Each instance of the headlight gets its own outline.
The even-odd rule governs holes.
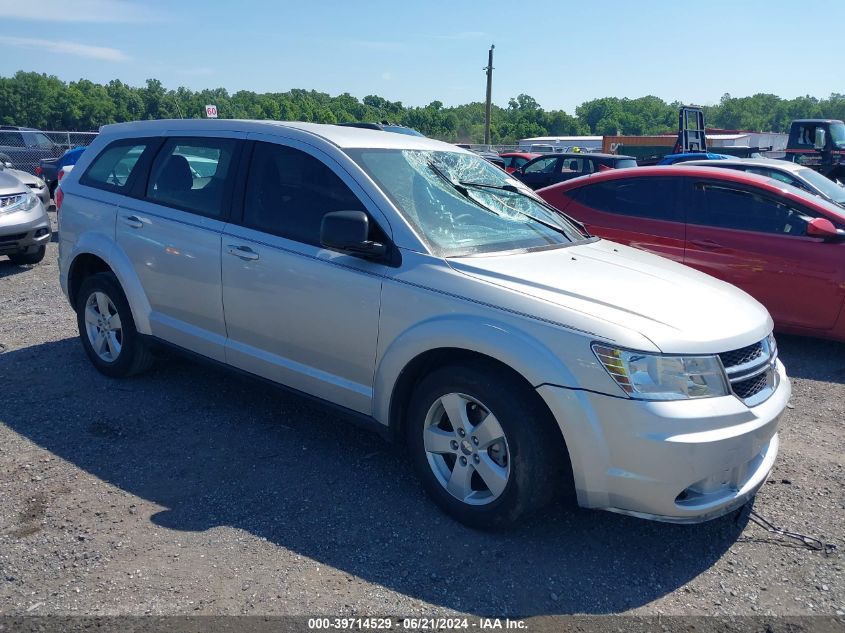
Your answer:
[[[650,400],[674,400],[723,396],[731,394],[720,360],[715,356],[672,356],[618,349],[599,344],[593,344],[592,348],[598,359],[618,385],[632,398]]]
[[[37,196],[28,191],[23,193],[0,197],[0,213],[10,213],[20,211],[27,211],[33,209],[38,202]]]

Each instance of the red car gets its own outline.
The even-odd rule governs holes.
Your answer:
[[[769,310],[779,331],[845,340],[845,315],[842,308],[845,295],[845,210],[776,180],[738,171],[705,167],[672,166],[610,171],[559,183],[536,192],[554,207],[585,224],[588,230],[595,235],[671,258],[737,286],[759,300]]]
[[[508,173],[512,173],[517,169],[521,167],[531,160],[541,155],[537,153],[517,152],[505,152],[500,154],[500,157],[505,160],[505,168]]]

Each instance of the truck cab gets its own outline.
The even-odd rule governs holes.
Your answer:
[[[845,181],[845,124],[842,120],[822,119],[800,119],[791,123],[786,155],[787,160],[812,168],[833,180]]]

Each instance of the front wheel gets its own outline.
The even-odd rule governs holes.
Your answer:
[[[562,473],[569,464],[560,433],[550,415],[534,392],[517,377],[502,369],[470,364],[438,369],[421,381],[411,401],[407,428],[409,448],[415,468],[426,490],[440,508],[459,521],[475,528],[493,528],[509,524],[547,504],[555,495],[566,478]]]
[[[111,377],[125,377],[145,371],[152,363],[152,356],[147,344],[137,332],[129,305],[117,279],[112,272],[102,272],[86,278],[82,284],[77,297],[77,319],[81,342],[90,360],[101,373]]]

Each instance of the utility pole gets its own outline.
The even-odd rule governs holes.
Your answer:
[[[488,65],[485,69],[487,74],[486,93],[485,122],[484,143],[489,146],[491,143],[491,134],[490,130],[491,122],[491,108],[492,86],[493,60],[493,52],[496,45],[492,44],[489,50],[488,59]]]

